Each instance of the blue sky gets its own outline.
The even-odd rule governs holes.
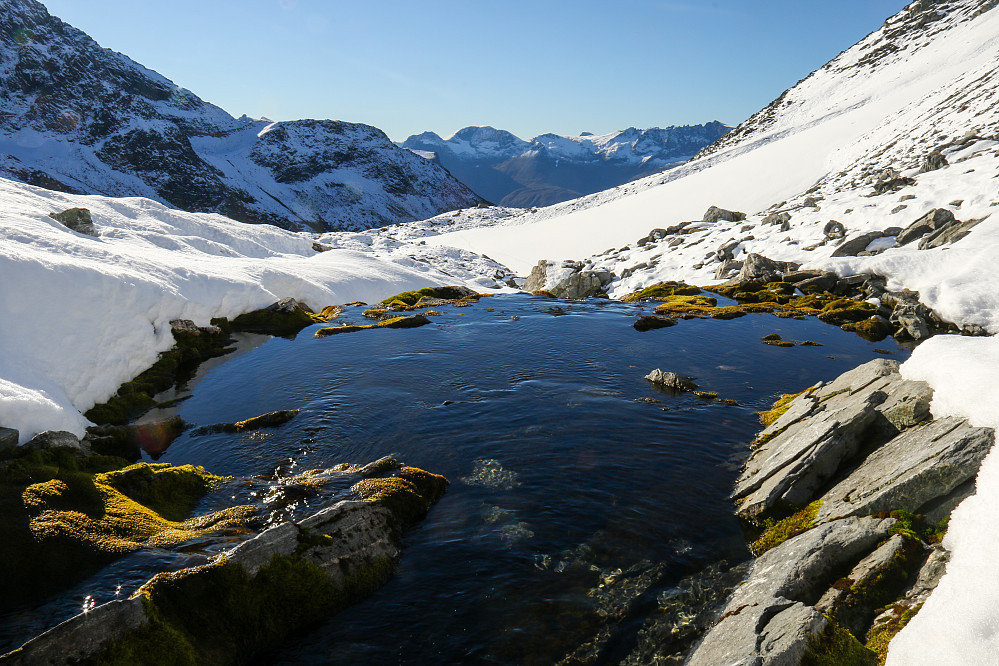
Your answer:
[[[694,124],[715,120],[736,125],[813,70],[872,31],[907,4],[904,0],[842,0],[833,3],[792,0],[618,0],[613,3],[588,0],[510,0],[495,3],[449,0],[240,0],[42,0],[50,12],[90,34],[105,47],[120,51],[233,114],[275,119],[328,118],[376,125],[396,140],[429,129],[446,136],[467,125],[493,125],[528,139],[540,133],[603,133],[623,128]]]

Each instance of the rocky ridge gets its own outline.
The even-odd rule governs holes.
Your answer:
[[[52,17],[37,0],[11,0],[0,9],[0,174],[34,185],[66,192],[150,198],[188,211],[219,213],[243,222],[269,223],[289,229],[324,230],[362,229],[434,216],[442,212],[474,205],[481,200],[439,166],[395,146],[380,130],[369,126],[329,120],[278,122],[234,117],[125,56],[102,48],[84,33]]]

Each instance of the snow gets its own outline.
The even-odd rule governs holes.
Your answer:
[[[41,430],[56,429],[82,435],[87,422],[80,413],[113,395],[117,387],[154,363],[159,353],[173,346],[169,321],[185,318],[206,326],[212,317],[230,317],[266,306],[289,295],[315,308],[358,300],[372,303],[394,293],[433,284],[463,284],[480,287],[495,284],[460,268],[466,255],[457,250],[441,251],[436,263],[452,268],[447,275],[397,248],[391,259],[343,248],[317,254],[312,248],[313,237],[263,225],[244,225],[220,216],[180,212],[143,198],[118,199],[60,194],[0,179],[0,285],[0,304],[0,423],[19,430],[22,443]],[[100,237],[77,234],[48,217],[48,213],[81,206],[90,209]]]

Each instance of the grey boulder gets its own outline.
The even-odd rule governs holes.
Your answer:
[[[97,235],[90,211],[84,208],[73,208],[57,213],[50,213],[49,216],[62,224],[66,227],[79,233],[96,237]]]

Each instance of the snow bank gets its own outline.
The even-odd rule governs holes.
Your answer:
[[[440,272],[401,253],[389,259],[339,248],[319,254],[312,249],[312,238],[265,225],[244,225],[216,215],[191,214],[173,210],[149,200],[66,195],[0,179],[0,328],[0,425],[19,429],[22,442],[43,429],[63,429],[82,435],[87,422],[80,413],[112,396],[117,387],[151,365],[173,343],[169,322],[180,317],[205,326],[213,316],[231,317],[291,295],[315,308],[357,300],[371,302],[400,291],[441,283],[477,283]],[[73,206],[90,209],[100,237],[85,236],[67,229],[47,215]]]

